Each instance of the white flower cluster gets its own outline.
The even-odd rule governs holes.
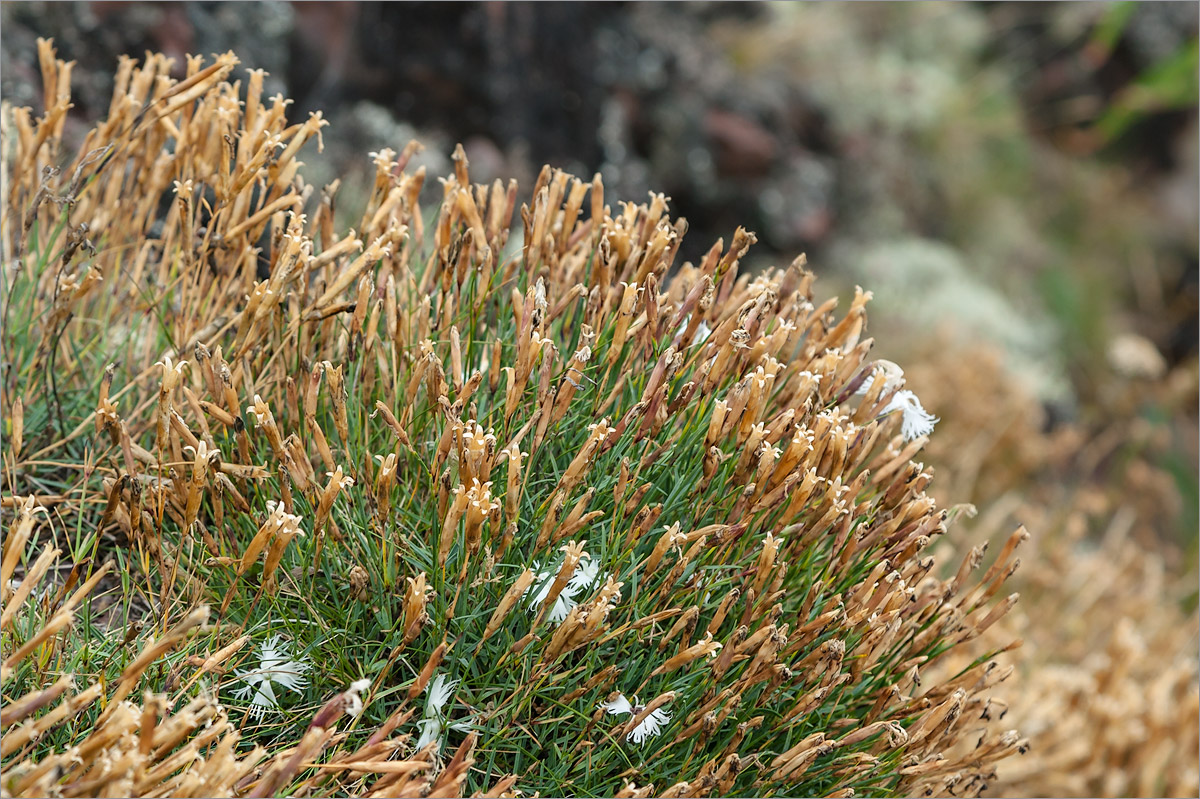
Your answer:
[[[234,696],[240,699],[251,698],[248,712],[251,717],[260,718],[269,710],[277,712],[280,708],[274,685],[301,694],[308,683],[305,673],[310,669],[310,664],[302,658],[292,659],[289,646],[282,636],[277,634],[260,645],[258,657],[259,663],[256,669],[235,671],[235,677],[245,683],[234,691]]]
[[[553,623],[559,623],[566,619],[571,610],[578,604],[576,598],[580,593],[598,582],[602,582],[599,563],[584,553],[569,581],[557,598],[548,615],[549,620]],[[536,575],[532,584],[522,596],[527,599],[530,611],[536,611],[544,602],[548,596],[557,573],[557,569],[543,569],[539,561],[535,561],[532,566]]]
[[[662,708],[657,708],[648,714],[644,720],[628,733],[627,739],[638,745],[642,744],[647,738],[660,734],[661,730],[670,720],[670,714]],[[603,703],[601,707],[611,715],[639,715],[645,708],[635,695],[633,704],[622,694],[612,701]]]
[[[599,582],[603,582],[600,576],[600,564],[585,551],[569,580],[556,600],[547,617],[554,625],[565,619],[578,603],[575,598],[584,590]],[[536,611],[550,594],[550,589],[559,573],[557,569],[543,569],[538,561],[534,560],[533,569],[536,575],[522,597],[529,600],[529,612]]]

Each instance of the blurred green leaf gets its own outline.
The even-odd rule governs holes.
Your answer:
[[[1118,43],[1135,11],[1138,4],[1132,0],[1112,4],[1105,12],[1093,31],[1088,44],[1088,49],[1093,51],[1100,61],[1107,60]]]
[[[1200,40],[1193,38],[1187,45],[1148,69],[1132,84],[1120,92],[1095,125],[1105,143],[1111,143],[1139,120],[1152,113],[1196,106],[1200,84],[1196,76],[1200,67]]]

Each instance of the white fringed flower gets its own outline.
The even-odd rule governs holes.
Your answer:
[[[436,718],[423,719],[417,724],[421,731],[416,746],[417,751],[422,749],[430,743],[438,739],[442,730],[440,719]]]
[[[548,596],[557,572],[542,569],[539,561],[533,561],[532,568],[535,573],[534,582],[524,591],[523,598],[528,600],[528,608],[530,612],[534,612],[544,603]],[[579,589],[573,589],[569,582],[559,594],[548,615],[549,620],[553,623],[558,623],[564,620],[573,608],[579,603],[574,599]]]
[[[896,393],[883,412],[887,414],[898,410],[903,413],[902,426],[902,432],[905,439],[909,441],[931,433],[939,419],[926,411],[921,404],[915,393],[909,390],[902,390]]]
[[[568,583],[559,594],[547,617],[551,623],[561,623],[578,604],[577,597],[580,593],[598,582],[603,582],[603,577],[600,572],[600,564],[584,552]],[[545,601],[558,572],[554,569],[543,570],[540,563],[536,561],[532,565],[535,575],[533,583],[525,592],[523,597],[528,599],[529,611],[536,611]]]
[[[234,696],[240,699],[250,698],[249,716],[260,718],[269,710],[279,711],[279,702],[274,685],[301,694],[308,683],[305,674],[311,666],[306,660],[292,658],[287,644],[281,635],[275,635],[260,645],[258,669],[235,671],[235,677],[245,683],[233,692]]]
[[[431,682],[427,689],[427,697],[425,711],[425,716],[418,724],[421,730],[421,734],[416,745],[418,751],[439,738],[442,732],[444,719],[443,708],[451,698],[458,684],[457,680],[448,681],[444,674],[438,674]]]
[[[592,559],[588,554],[584,553],[569,582],[567,588],[576,593],[594,585],[600,578],[600,563]]]
[[[627,735],[627,740],[640,745],[649,737],[658,735],[671,718],[670,714],[662,708],[658,708],[653,711]],[[633,705],[621,694],[614,701],[602,703],[601,707],[608,713],[612,715],[639,715],[645,708],[635,696]]]

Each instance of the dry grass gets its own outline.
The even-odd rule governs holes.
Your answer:
[[[937,681],[938,664],[997,624],[1017,600],[1002,591],[1025,531],[1014,532],[982,576],[976,551],[940,565],[927,552],[947,520],[926,491],[932,473],[914,459],[927,439],[904,440],[886,379],[855,395],[871,370],[863,291],[840,319],[817,297],[803,259],[753,277],[738,269],[755,236],[740,229],[696,265],[673,262],[687,223],[669,218],[665,197],[610,206],[599,177],[587,182],[546,167],[518,213],[516,184],[472,185],[461,148],[429,214],[420,207],[425,172],[404,170],[417,145],[375,153],[376,185],[353,230],[339,230],[335,189],[306,186],[296,156],[322,129],[320,114],[289,126],[283,99],[262,100],[261,74],[230,84],[235,58],[189,62],[187,80],[172,82],[165,58],[121,62],[111,109],[74,157],[63,150],[70,70],[43,45],[47,114],[5,113],[5,415],[12,421],[4,454],[5,506],[15,517],[4,550],[5,721],[3,787],[9,795],[448,795],[464,793],[647,796],[979,793],[1024,742],[991,712],[993,688],[1013,670],[995,662],[1007,640]],[[258,724],[219,697],[238,681],[230,672],[269,625],[282,625],[314,663],[302,705]],[[449,673],[460,681],[430,744],[414,746],[419,698]],[[621,694],[646,700],[615,721],[599,705]],[[664,719],[640,748],[626,737],[653,719]],[[84,599],[100,590],[114,607],[103,617]],[[49,580],[54,559],[66,556],[69,575]]]
[[[1026,551],[1026,564],[1011,581],[1024,600],[984,641],[983,647],[1018,636],[1024,640],[1018,673],[1006,688],[1007,721],[1029,738],[1029,754],[998,765],[994,792],[1009,796],[1191,796],[1200,791],[1200,664],[1197,657],[1200,625],[1195,599],[1195,572],[1173,538],[1185,500],[1163,465],[1163,431],[1131,411],[1135,403],[1164,408],[1161,417],[1177,424],[1195,410],[1194,363],[1153,378],[1116,376],[1103,392],[1111,406],[1088,421],[1060,425],[1047,434],[1042,410],[1008,374],[995,354],[981,347],[944,345],[930,350],[910,376],[932,399],[954,397],[929,453],[959,495],[979,504],[979,518],[962,526],[967,535],[984,541],[1017,518],[1039,532]],[[942,663],[949,672],[972,658],[969,649]]]
[[[996,789],[1006,795],[1119,796],[1192,796],[1199,790],[1200,712],[1196,650],[1200,632],[1196,612],[1184,610],[1185,595],[1195,584],[1167,577],[1160,557],[1125,538],[1120,517],[1098,549],[1079,545],[1083,514],[1069,521],[1067,540],[1045,549],[1037,567],[1025,576],[1024,594],[1033,604],[1058,608],[1054,618],[1020,614],[1010,622],[1026,639],[1024,675],[1012,685],[1010,718],[1031,740],[1030,756],[1000,767]]]

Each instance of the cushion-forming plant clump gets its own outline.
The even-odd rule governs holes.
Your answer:
[[[666,197],[610,205],[599,177],[587,182],[546,167],[519,209],[517,184],[472,185],[461,147],[430,214],[419,203],[425,172],[406,168],[418,146],[375,152],[376,182],[354,229],[338,229],[334,185],[317,192],[302,179],[297,153],[325,124],[319,113],[289,125],[283,98],[262,99],[262,72],[230,84],[236,58],[189,59],[186,80],[169,79],[169,59],[121,60],[110,112],[70,158],[63,152],[70,69],[42,43],[46,115],[10,109],[4,126],[5,510],[13,515],[3,553],[3,787],[7,795],[533,795],[694,796],[979,793],[997,761],[1024,747],[1016,733],[1002,729],[991,689],[1011,671],[985,656],[938,685],[921,681],[926,666],[995,623],[1016,600],[998,595],[1025,532],[1018,530],[979,580],[979,549],[946,577],[925,550],[947,521],[926,491],[932,474],[914,459],[933,423],[892,363],[868,361],[864,291],[838,319],[835,299],[817,302],[804,259],[752,276],[739,267],[755,236],[740,229],[696,264],[675,262],[686,222],[668,217]]]

